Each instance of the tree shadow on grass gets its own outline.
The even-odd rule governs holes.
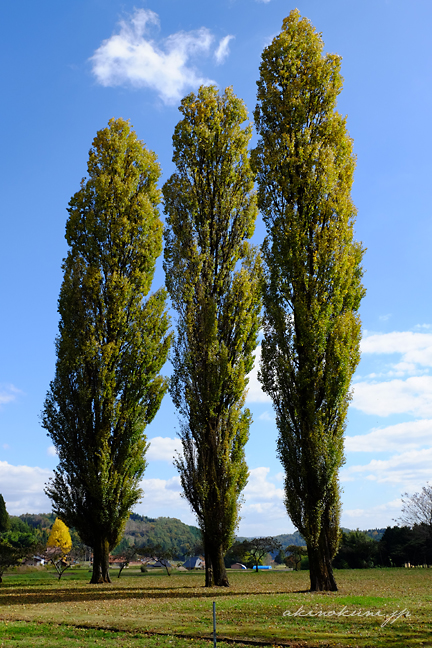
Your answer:
[[[203,588],[199,590],[189,591],[185,586],[174,588],[164,587],[152,588],[136,588],[130,589],[105,586],[92,585],[84,588],[62,589],[39,592],[29,592],[17,587],[15,592],[10,590],[4,594],[4,588],[0,589],[0,606],[26,605],[33,605],[54,603],[83,602],[98,602],[118,600],[139,599],[143,600],[148,599],[214,599],[227,597],[258,596],[268,596],[298,593],[293,591],[285,590],[259,591],[255,592],[248,590],[234,591],[229,588]]]

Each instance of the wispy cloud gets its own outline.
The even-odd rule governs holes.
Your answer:
[[[365,508],[347,509],[342,511],[341,522],[342,526],[350,528],[354,527],[364,529],[381,528],[394,525],[394,519],[400,514],[401,508],[401,499],[393,499],[395,500],[378,505]]]
[[[419,417],[432,417],[432,378],[429,374],[432,364],[432,334],[420,332],[405,331],[382,334],[366,334],[363,339],[361,345],[362,354],[373,356],[393,356],[393,362],[388,362],[380,372],[372,373],[355,383],[353,388],[354,394],[352,406],[366,413],[381,416],[387,416],[393,414],[407,414]]]
[[[275,418],[274,414],[266,410],[257,418],[260,420],[270,422],[275,422]]]
[[[232,35],[228,35],[221,40],[214,54],[217,64],[221,64],[225,61],[229,54],[229,42],[235,37]]]
[[[262,501],[263,500],[267,502],[271,500],[283,501],[284,493],[283,489],[276,487],[275,484],[268,480],[270,468],[266,467],[259,467],[251,470],[247,486],[246,487],[244,493],[248,500]]]
[[[399,486],[401,491],[405,491],[413,492],[420,489],[430,478],[431,473],[430,468],[432,457],[432,448],[417,450],[412,450],[394,455],[388,459],[382,460],[374,459],[365,465],[351,466],[342,470],[340,476],[342,482],[354,481],[358,478],[376,482]]]
[[[401,354],[401,361],[410,365],[414,364],[422,366],[432,367],[432,334],[428,333],[423,333],[408,331],[403,332],[394,332],[383,334],[366,334],[363,339],[361,345],[361,351],[365,354]]]
[[[402,380],[398,379],[381,382],[360,382],[355,384],[352,403],[352,407],[366,413],[385,417],[394,414],[409,414],[418,417],[432,417],[432,376],[417,376]]]
[[[425,446],[430,446],[432,439],[432,419],[424,419],[422,420],[404,422],[382,428],[377,428],[366,434],[353,436],[347,436],[345,440],[345,448],[347,452],[388,452],[399,451],[403,448],[406,450],[419,448]]]
[[[185,93],[186,89],[212,83],[210,79],[203,76],[191,65],[191,60],[197,57],[209,54],[214,40],[213,34],[205,27],[189,32],[179,31],[157,42],[149,36],[150,27],[159,27],[159,17],[155,12],[145,9],[138,9],[129,20],[121,20],[119,32],[104,41],[90,59],[93,67],[93,72],[98,82],[105,86],[130,85],[137,88],[146,87],[155,91],[166,104],[177,102]],[[217,62],[222,62],[228,54],[228,47],[231,36],[227,36],[220,42],[215,54]]]
[[[164,505],[173,504],[179,505],[183,503],[183,501],[180,496],[181,494],[180,476],[175,476],[169,479],[149,478],[145,478],[140,482],[140,486],[144,489],[144,498],[151,501],[151,506],[158,504],[164,503]]]
[[[0,406],[11,402],[15,400],[19,395],[24,393],[11,384],[0,384]]]

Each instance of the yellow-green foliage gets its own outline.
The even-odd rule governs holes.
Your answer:
[[[154,153],[146,149],[126,120],[112,119],[107,127],[98,132],[89,153],[88,175],[70,201],[66,233],[69,250],[63,264],[64,277],[59,298],[60,324],[56,347],[57,355],[56,373],[47,395],[42,420],[58,452],[59,464],[46,491],[53,501],[53,510],[68,524],[76,528],[82,541],[93,548],[95,570],[101,555],[107,572],[109,551],[118,543],[131,509],[141,497],[140,481],[146,467],[145,456],[147,445],[145,429],[155,416],[167,387],[167,382],[159,373],[167,357],[170,342],[169,319],[165,309],[166,293],[162,289],[150,294],[156,260],[162,251],[162,226],[158,210],[160,195],[156,185],[161,172]]]
[[[222,556],[229,546],[239,518],[239,497],[246,484],[248,472],[244,456],[244,447],[249,435],[250,413],[244,406],[248,375],[253,365],[253,352],[256,346],[261,304],[260,287],[261,278],[260,257],[248,242],[254,231],[257,208],[247,148],[251,133],[244,104],[229,87],[220,95],[215,87],[201,87],[197,95],[191,94],[184,98],[180,108],[183,118],[177,125],[173,139],[174,151],[173,161],[178,169],[163,187],[167,220],[165,255],[166,284],[178,316],[178,333],[173,361],[174,371],[171,386],[171,394],[184,422],[181,433],[184,455],[177,463],[185,495],[197,515],[204,537],[207,565],[224,570]]]
[[[339,56],[323,54],[323,41],[311,24],[295,10],[284,20],[281,32],[263,52],[255,117],[260,138],[252,158],[259,186],[259,203],[267,229],[264,257],[266,265],[265,314],[261,377],[264,389],[273,399],[279,431],[278,451],[286,472],[286,506],[292,520],[307,542],[310,557],[318,552],[317,560],[331,572],[331,559],[337,550],[340,507],[338,471],[344,461],[343,438],[350,395],[349,385],[360,357],[361,326],[358,310],[364,291],[361,282],[363,248],[354,240],[353,229],[356,210],[350,197],[355,161],[345,119],[335,109],[337,97],[342,87]],[[315,570],[315,562],[311,561],[311,578]]]

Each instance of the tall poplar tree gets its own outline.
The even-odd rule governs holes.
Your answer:
[[[339,543],[340,494],[338,472],[344,461],[343,438],[350,395],[350,381],[358,363],[361,326],[358,311],[364,292],[361,282],[363,248],[354,239],[353,229],[356,212],[350,195],[355,164],[351,140],[346,129],[346,120],[335,109],[337,97],[342,88],[341,59],[336,55],[323,55],[323,41],[308,20],[295,10],[283,22],[282,31],[263,52],[258,85],[258,101],[255,113],[256,126],[260,138],[252,159],[259,187],[258,201],[268,231],[263,253],[266,267],[264,339],[262,346],[261,378],[264,390],[272,397],[279,431],[278,453],[285,470],[285,502],[289,516],[307,542],[312,590],[337,590],[331,564]]]
[[[3,497],[1,493],[0,495],[0,533],[6,532],[10,527],[10,521],[9,516],[7,512],[5,502]]]
[[[178,331],[173,358],[174,370],[170,390],[182,422],[180,434],[184,453],[176,462],[185,496],[197,516],[203,539],[206,562],[206,586],[229,586],[223,558],[232,541],[239,518],[240,497],[249,476],[244,454],[251,418],[249,410],[244,408],[248,374],[253,366],[253,352],[256,346],[261,304],[261,281],[260,256],[248,242],[254,231],[257,208],[247,149],[251,134],[250,126],[243,127],[247,118],[245,106],[228,87],[220,96],[215,87],[201,87],[197,96],[191,94],[183,99],[180,109],[183,117],[176,127],[173,137],[175,172],[163,187],[167,220],[165,255],[166,284],[178,317]]]
[[[53,503],[53,511],[68,525],[76,528],[83,542],[94,549],[92,583],[109,582],[109,553],[119,541],[129,513],[142,495],[139,483],[146,467],[145,454],[148,446],[144,432],[146,426],[154,418],[167,387],[166,380],[158,374],[166,360],[170,344],[169,319],[165,310],[166,292],[160,289],[149,296],[156,261],[162,250],[162,226],[157,207],[161,196],[156,184],[161,173],[155,154],[147,150],[126,121],[111,119],[107,128],[98,131],[89,154],[87,179],[82,179],[81,188],[70,200],[66,234],[69,250],[63,265],[64,276],[59,299],[59,334],[56,341],[57,359],[55,377],[50,385],[41,419],[57,450],[59,463],[46,490]]]

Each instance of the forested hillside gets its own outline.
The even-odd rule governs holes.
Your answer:
[[[160,517],[156,519],[132,513],[126,524],[125,532],[121,541],[113,553],[119,554],[129,546],[134,545],[138,547],[159,545],[164,550],[174,549],[175,554],[180,557],[190,555],[199,551],[199,546],[201,542],[201,534],[199,528],[185,524],[176,518]],[[50,529],[55,519],[55,514],[24,514],[15,519],[20,520],[32,530],[37,533],[39,541],[43,542],[47,541]],[[305,541],[297,530],[294,534],[281,534],[275,537],[284,548],[290,545],[305,546]],[[373,529],[362,532],[374,540],[379,541],[386,529]],[[81,544],[78,535],[74,530],[70,529],[74,546]],[[236,540],[240,541],[251,538],[238,537]],[[343,528],[344,533],[350,533],[349,529]]]
[[[118,554],[125,548],[133,544],[139,547],[150,545],[160,545],[163,550],[173,549],[178,556],[183,556],[194,552],[201,539],[200,530],[196,527],[187,525],[175,518],[162,517],[155,519],[132,513],[128,521],[121,541],[113,553]],[[55,514],[24,514],[18,518],[33,530],[37,530],[42,542],[47,541],[50,529],[55,519]],[[74,546],[81,544],[78,535],[73,529],[70,530]]]
[[[139,547],[150,545],[159,545],[165,550],[173,549],[177,556],[185,556],[195,552],[195,547],[201,542],[201,535],[200,531],[197,527],[185,524],[176,518],[162,517],[155,519],[133,513],[127,521],[123,539],[113,553],[120,553],[124,547],[134,544]]]

